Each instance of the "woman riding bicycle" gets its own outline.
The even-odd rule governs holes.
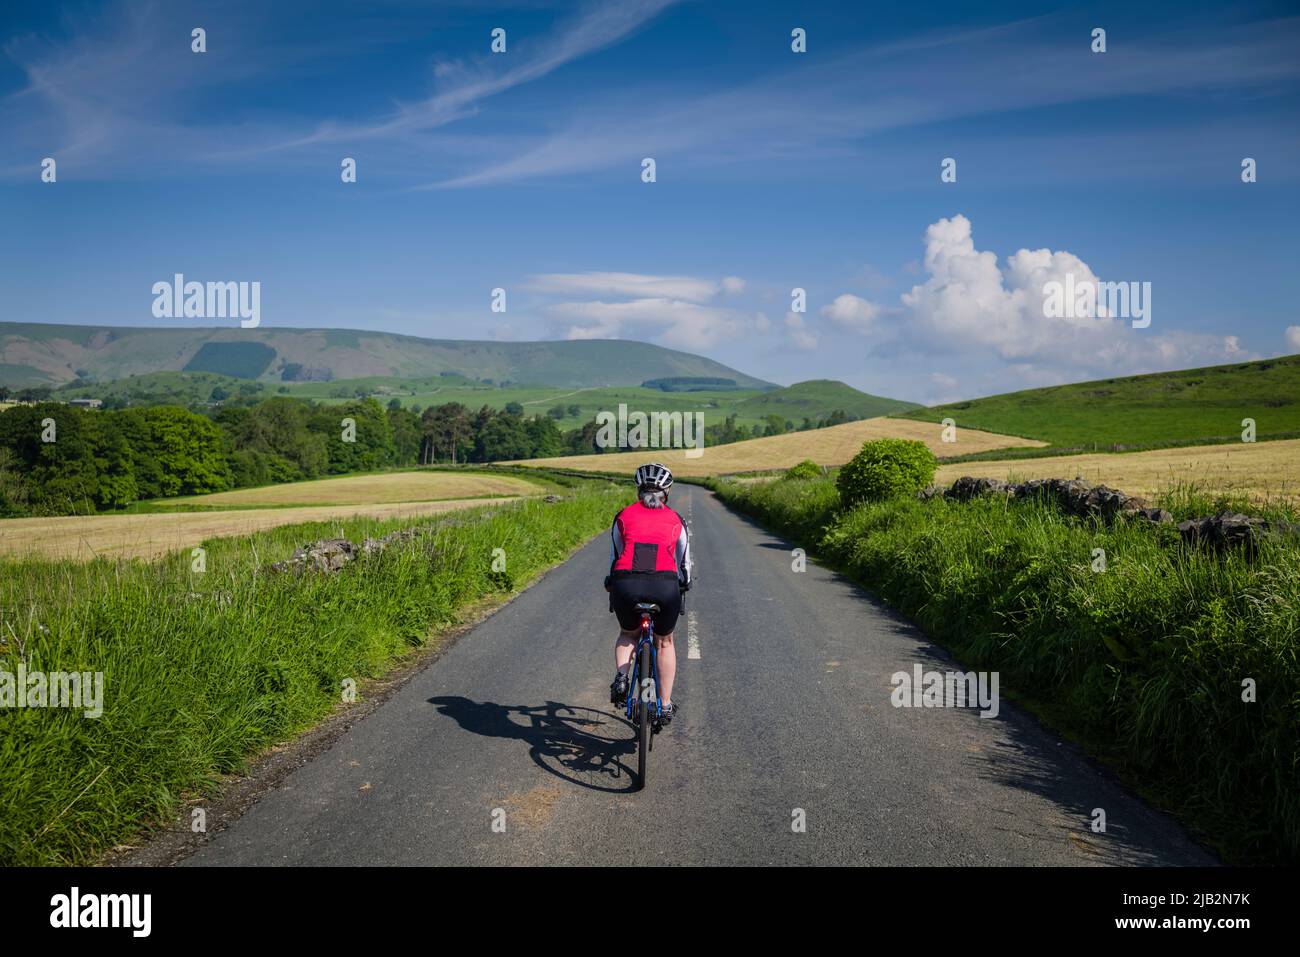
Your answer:
[[[615,648],[616,676],[611,686],[611,703],[623,706],[628,694],[628,675],[640,630],[641,617],[634,605],[648,601],[659,606],[654,625],[663,724],[669,723],[678,711],[671,699],[676,664],[673,632],[681,610],[682,593],[691,586],[691,566],[688,531],[685,521],[667,505],[668,491],[673,483],[672,471],[657,462],[638,467],[634,477],[639,499],[616,515],[611,531],[610,573],[604,581],[611,596],[611,611],[617,615],[620,631]]]

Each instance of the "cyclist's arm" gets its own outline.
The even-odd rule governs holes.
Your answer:
[[[692,577],[692,565],[690,553],[689,538],[687,527],[684,522],[676,544],[675,557],[679,573],[679,579],[681,586],[684,590],[690,588]]]
[[[609,566],[611,576],[615,564],[624,546],[622,535],[617,517],[611,526],[611,545]],[[605,582],[606,589],[609,588],[610,577],[607,575]]]

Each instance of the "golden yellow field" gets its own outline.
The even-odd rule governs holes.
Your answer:
[[[1001,479],[1072,478],[1077,476],[1094,483],[1099,482],[1131,494],[1147,497],[1176,485],[1194,483],[1205,491],[1244,494],[1255,500],[1282,499],[1300,502],[1300,440],[1282,440],[1247,444],[1213,445],[1117,454],[1100,453],[1049,457],[1033,459],[962,463],[940,466],[935,482],[945,485],[964,475]]]
[[[942,443],[939,424],[879,417],[827,428],[787,434],[704,448],[698,457],[688,457],[687,450],[651,449],[643,451],[527,460],[516,464],[583,470],[632,472],[638,465],[651,460],[661,462],[681,475],[708,476],[755,470],[787,468],[807,458],[822,465],[842,465],[858,452],[864,441],[881,438],[907,438],[922,440],[938,455],[953,455],[1016,447],[1042,447],[1043,442],[967,429],[958,429],[956,443]]]
[[[168,504],[231,507],[241,506],[330,505],[397,503],[466,498],[474,496],[506,496],[536,494],[544,490],[536,484],[519,478],[470,473],[466,474],[421,470],[334,478],[230,491],[168,500]]]
[[[125,515],[102,515],[0,520],[0,555],[25,556],[87,560],[95,557],[152,558],[173,550],[191,548],[210,538],[246,534],[282,525],[364,515],[384,519],[420,516],[463,508],[504,503],[514,498],[482,498],[438,501],[342,505],[188,513]]]
[[[461,474],[423,470],[335,478],[173,499],[165,503],[187,506],[200,505],[231,509],[227,511],[95,515],[0,520],[0,555],[30,555],[87,560],[97,556],[152,558],[175,549],[192,548],[208,538],[246,534],[282,525],[361,515],[383,518],[413,517],[480,505],[498,504],[545,491],[542,486],[519,478],[470,473]]]

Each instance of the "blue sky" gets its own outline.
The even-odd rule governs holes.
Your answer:
[[[1058,382],[1299,353],[1300,21],[1289,4],[928,4],[876,10],[873,5],[744,2],[426,3],[371,0],[355,3],[10,3],[0,18],[0,320],[138,325],[195,323],[153,318],[151,285],[180,271],[189,279],[260,281],[263,326],[343,326],[449,338],[634,338],[701,353],[778,383],[833,377],[875,393],[932,402]],[[1151,325],[1044,317],[1043,283],[1066,275],[1151,284]],[[340,182],[342,158],[356,159],[358,182]],[[507,312],[489,310],[493,287],[507,289]],[[491,30],[506,29],[506,53],[489,52]],[[1242,158],[1257,160],[1258,182],[1241,182]],[[57,183],[40,182],[43,158],[57,160]],[[191,52],[192,28],[207,30],[207,53]],[[957,182],[940,182],[940,162],[957,160]],[[807,290],[807,312],[791,312],[792,288]],[[807,53],[791,51],[793,28],[807,30]],[[1106,53],[1090,51],[1094,27],[1106,29]],[[657,182],[641,182],[643,158],[655,158]]]

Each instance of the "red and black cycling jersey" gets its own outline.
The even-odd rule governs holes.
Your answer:
[[[642,573],[675,576],[683,588],[689,587],[691,580],[691,563],[686,523],[677,512],[665,505],[650,507],[639,501],[622,510],[615,518],[611,531],[611,576]]]

